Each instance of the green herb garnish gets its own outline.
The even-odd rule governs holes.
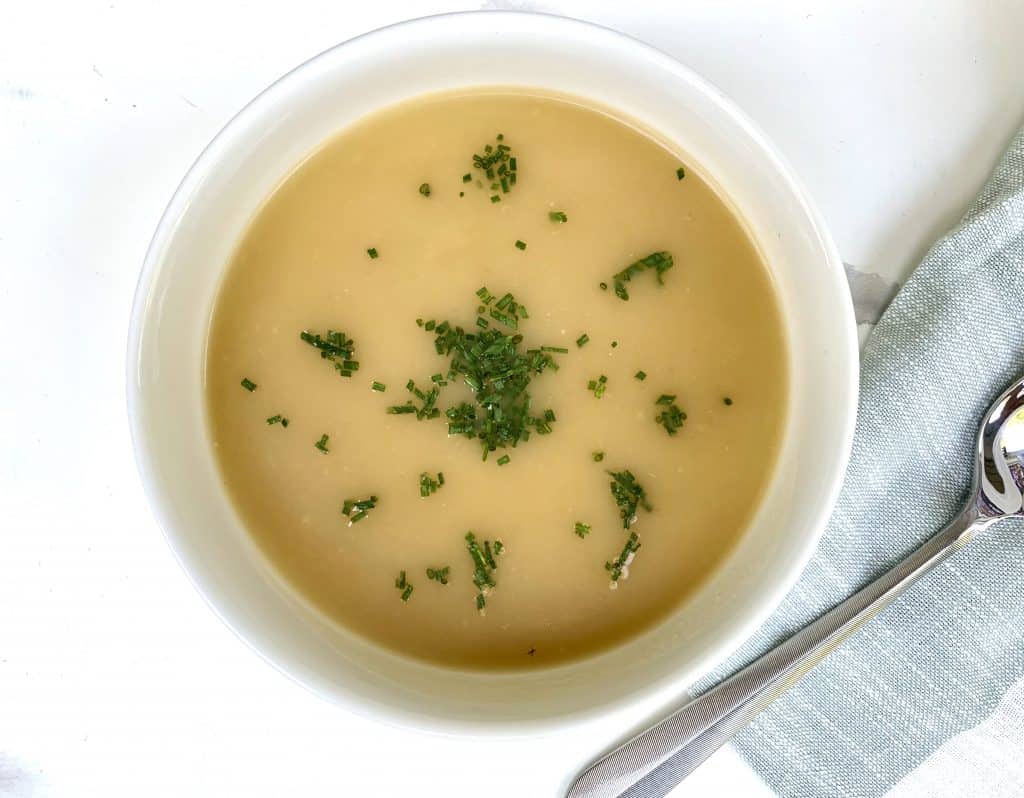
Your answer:
[[[619,472],[607,471],[612,478],[610,487],[613,498],[620,511],[620,516],[623,522],[623,528],[627,530],[636,522],[639,507],[650,512],[652,507],[647,500],[645,492],[630,470],[624,470]]]
[[[588,335],[584,332],[580,337],[576,339],[576,343],[577,347],[582,348],[590,340]]]
[[[478,610],[483,612],[486,602],[486,596],[496,585],[493,574],[497,566],[495,558],[503,553],[504,547],[500,540],[494,542],[493,549],[489,540],[485,541],[483,547],[479,544],[474,533],[471,531],[466,533],[465,537],[467,548],[473,562],[474,568],[473,582],[479,591],[476,597],[476,605]]]
[[[610,343],[611,348],[617,348],[618,344],[618,341],[614,340]]]
[[[241,380],[240,385],[246,390],[250,392],[255,391],[258,385],[246,377]]]
[[[656,401],[656,405],[664,409],[656,416],[655,421],[664,427],[669,435],[674,436],[683,425],[687,417],[685,413],[674,403],[677,396],[673,395],[662,394]]]
[[[406,571],[402,570],[395,581],[395,587],[402,591],[400,598],[403,602],[407,602],[413,591],[413,585],[407,581],[406,575]]]
[[[610,572],[611,582],[612,588],[616,587],[619,579],[628,574],[626,570],[633,559],[636,553],[641,546],[638,536],[636,532],[632,532],[626,542],[620,554],[612,561],[605,562],[605,569]]]
[[[438,472],[436,479],[430,476],[429,472],[422,472],[419,479],[421,497],[427,497],[431,495],[444,485],[444,473]]]
[[[268,425],[281,424],[282,428],[287,428],[289,421],[287,418],[279,414],[270,417],[265,420]]]
[[[673,266],[673,258],[670,253],[662,251],[652,253],[636,261],[613,276],[615,294],[622,300],[629,300],[629,295],[625,284],[635,276],[646,270],[655,269],[659,286],[664,283],[663,274]],[[602,288],[606,288],[606,284],[602,284]]]
[[[354,340],[346,338],[343,332],[328,330],[326,338],[306,331],[300,332],[300,338],[307,343],[320,351],[321,358],[332,362],[335,368],[342,377],[351,377],[353,372],[359,369],[359,362],[352,359],[354,352]]]
[[[449,580],[450,566],[445,566],[440,568],[434,568],[428,567],[426,570],[426,575],[428,579],[439,582],[442,585],[447,585]]]
[[[645,380],[647,376],[646,372],[640,370],[634,375],[636,379],[641,381]]]
[[[733,401],[731,397],[725,396],[727,397],[723,397],[723,404],[726,406],[731,406],[733,405]]]
[[[329,451],[327,445],[330,437],[326,434],[322,434],[320,438],[314,445],[321,453],[325,454]]]
[[[516,240],[515,243],[515,247],[522,251],[526,249],[527,245],[526,243],[521,240]]]
[[[503,466],[510,462],[510,456],[506,454],[499,457],[496,462],[498,466]]]
[[[372,495],[365,499],[346,499],[343,503],[342,510],[342,514],[349,517],[349,526],[362,520],[368,515],[369,511],[376,507],[378,500],[378,496]]]
[[[435,382],[430,392],[418,391],[411,380],[407,387],[423,401],[423,407],[418,408],[411,402],[387,409],[390,414],[415,413],[420,419],[438,416],[436,405],[442,387],[451,381],[459,380],[471,389],[475,402],[463,401],[445,410],[449,434],[479,439],[484,459],[499,448],[513,447],[527,440],[532,432],[544,434],[550,433],[554,413],[534,415],[527,387],[532,379],[548,369],[558,369],[551,353],[565,353],[567,349],[560,347],[523,348],[523,336],[517,332],[520,322],[530,317],[526,309],[510,292],[498,297],[483,286],[476,293],[476,326],[469,331],[448,321],[438,323],[431,320],[420,325],[435,334],[435,348],[438,354],[449,359],[448,368],[434,377],[445,377]],[[499,465],[509,462],[499,459]]]
[[[608,378],[604,375],[600,375],[597,380],[588,380],[587,389],[593,392],[596,398],[601,398],[606,390]]]
[[[469,173],[467,173],[462,176],[462,182],[465,183],[471,182],[473,176]]]
[[[371,390],[377,392],[386,392],[386,385],[378,381],[373,381],[371,384]]]
[[[549,220],[556,223],[566,223],[568,219],[567,215],[561,211],[552,211],[548,214],[549,216]]]
[[[410,379],[406,385],[407,390],[415,396],[422,403],[417,407],[412,400],[408,400],[402,405],[387,407],[387,414],[415,414],[418,420],[425,420],[439,417],[441,411],[435,406],[440,394],[441,386],[435,384],[427,392],[417,387],[414,380]]]
[[[603,282],[602,281],[599,285],[600,290],[605,291],[608,287],[607,283]]]
[[[591,531],[591,526],[588,524],[580,522],[576,522],[574,526],[574,531],[576,535],[582,539],[586,537]]]
[[[372,259],[376,259],[379,257],[377,249],[371,247],[366,250],[368,255]]]
[[[677,179],[681,181],[685,176],[685,168],[681,166],[677,168],[676,173]]]
[[[600,462],[604,460],[605,453],[599,450],[592,453],[592,458],[594,462]]]
[[[483,172],[492,190],[496,190],[500,187],[502,193],[508,193],[517,181],[517,159],[511,155],[511,148],[503,142],[503,136],[498,134],[495,145],[486,145],[482,153],[473,155],[473,166]],[[491,197],[492,202],[500,201],[500,196],[496,194]],[[466,183],[466,175],[462,179]],[[482,185],[480,180],[477,185]]]
[[[420,185],[418,190],[421,195],[428,198],[431,194],[431,188],[429,184],[425,182]]]

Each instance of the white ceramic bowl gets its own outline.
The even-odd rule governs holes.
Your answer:
[[[376,31],[329,50],[286,75],[241,111],[203,152],[174,195],[152,240],[135,298],[128,353],[128,408],[141,475],[169,544],[190,578],[227,625],[278,668],[316,692],[376,718],[447,731],[531,733],[677,692],[719,662],[755,630],[788,591],[817,543],[840,486],[852,436],[859,361],[852,310],[840,260],[820,218],[791,172],[761,132],[721,93],[675,60],[629,37],[589,24],[544,15],[483,12],[420,19]],[[740,212],[770,267],[779,293],[790,345],[791,401],[779,464],[755,521],[734,552],[697,593],[667,621],[622,647],[578,663],[521,674],[464,673],[400,658],[331,625],[285,589],[250,541],[222,488],[208,440],[203,394],[204,344],[214,299],[228,257],[256,210],[281,179],[332,133],[369,112],[418,94],[462,86],[498,84],[544,87],[596,100],[642,122],[676,143]],[[734,480],[761,466],[755,450],[735,467]]]

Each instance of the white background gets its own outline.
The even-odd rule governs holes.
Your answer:
[[[207,141],[254,94],[295,64],[351,36],[400,19],[480,4],[388,1],[352,4],[295,0],[279,5],[182,0],[172,3],[0,2],[0,796],[364,795],[553,796],[573,769],[625,731],[617,718],[572,737],[492,742],[439,738],[393,729],[345,714],[285,680],[237,641],[204,605],[174,563],[145,504],[132,460],[124,409],[124,352],[130,301],[148,238],[179,179]],[[847,264],[884,279],[852,275],[864,316],[958,216],[1024,116],[1024,3],[971,0],[876,2],[580,2],[485,3],[485,7],[526,7],[590,19],[623,30],[669,51],[719,85],[767,130],[799,172],[823,210]],[[734,754],[723,750],[678,790],[678,796],[769,794]]]

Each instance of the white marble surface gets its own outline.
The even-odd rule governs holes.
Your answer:
[[[257,91],[293,65],[354,34],[407,17],[480,4],[380,0],[369,5],[297,0],[273,7],[248,2],[0,2],[0,760],[0,796],[417,795],[553,796],[570,769],[606,744],[631,719],[615,718],[575,736],[490,743],[425,736],[349,716],[292,685],[244,648],[207,609],[180,573],[152,520],[135,475],[124,416],[123,363],[128,311],[139,265],[153,227],[183,171],[218,128]],[[487,2],[484,7],[525,7],[587,18],[632,33],[678,56],[730,93],[773,137],[817,199],[849,264],[861,318],[869,321],[935,236],[955,221],[1016,126],[1024,120],[1024,3],[956,0],[848,3],[700,1],[632,3],[565,2]],[[768,795],[755,777],[728,749],[713,758],[673,795]]]

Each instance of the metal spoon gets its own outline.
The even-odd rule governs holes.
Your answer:
[[[789,639],[661,721],[598,760],[579,775],[568,791],[568,798],[661,798],[768,706],[924,574],[966,545],[976,534],[1003,518],[1024,515],[1024,378],[1020,378],[994,402],[983,421],[977,440],[975,468],[969,502],[952,522],[895,567],[820,617]]]

